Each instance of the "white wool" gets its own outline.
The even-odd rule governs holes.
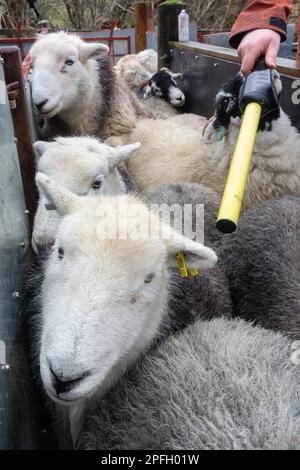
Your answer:
[[[128,85],[131,90],[135,92],[140,98],[141,92],[144,97],[146,92],[141,89],[141,86],[151,79],[151,78],[157,71],[157,52],[150,50],[145,50],[138,54],[132,54],[124,56],[119,60],[114,68],[116,72]],[[149,94],[146,99],[141,99],[141,103],[150,118],[159,119],[166,119],[170,117],[178,115],[178,110],[173,106],[160,97]],[[171,99],[182,97],[183,95],[179,88],[175,87],[170,92]],[[156,64],[154,68],[154,63]]]
[[[228,132],[221,141],[207,146],[201,139],[204,123],[192,115],[183,115],[171,119],[153,121],[141,120],[130,135],[122,137],[122,141],[128,143],[138,140],[142,144],[141,149],[128,161],[128,168],[140,190],[153,186],[173,182],[192,182],[201,183],[222,194],[224,189],[240,126],[240,119],[233,119]],[[274,198],[286,195],[300,195],[300,140],[298,131],[292,126],[289,119],[285,113],[281,112],[280,118],[272,123],[272,131],[262,131],[258,133],[247,184],[243,209],[258,205]]]
[[[156,73],[158,69],[158,56],[157,52],[152,49],[147,49],[137,54],[137,58],[147,71],[152,75]]]
[[[176,256],[181,251],[185,252],[187,269],[195,268],[202,271],[214,266],[217,260],[214,251],[175,232],[169,226],[159,222],[159,218],[133,196],[103,196],[101,200],[94,198],[79,198],[44,175],[39,173],[36,178],[39,189],[64,217],[57,232],[55,244],[47,262],[41,296],[42,310],[42,330],[40,360],[41,377],[47,393],[60,404],[69,405],[78,422],[78,402],[80,409],[89,397],[96,394],[101,396],[147,348],[158,334],[165,316],[170,286],[168,268],[178,267]],[[119,235],[115,239],[108,235],[99,236],[99,229],[113,224],[116,212],[120,226],[126,225],[129,238]],[[162,232],[162,238],[148,239],[149,221],[152,228],[159,225]],[[72,386],[60,391],[55,386],[54,374],[62,383],[75,381]],[[125,218],[130,214],[130,219]]]
[[[92,137],[80,137],[64,138],[60,137],[53,142],[35,142],[35,149],[37,156],[37,170],[46,174],[74,193],[83,196],[98,196],[102,194],[125,194],[126,188],[117,167],[127,159],[138,148],[139,144],[117,147],[113,148]],[[46,247],[54,242],[56,231],[60,221],[60,217],[55,210],[46,210],[47,201],[41,193],[34,222],[32,244],[34,251],[38,254],[39,248]]]
[[[111,68],[109,59],[101,57],[108,54],[108,47],[100,43],[85,43],[79,36],[60,32],[42,36],[33,46],[30,52],[33,66],[31,80],[33,105],[38,108],[40,117],[44,121],[40,127],[41,135],[48,138],[59,135],[93,135],[107,136],[127,132],[134,127],[136,118],[135,99],[120,78],[116,77]],[[101,71],[99,75],[99,57],[102,62]],[[109,91],[109,98],[107,98],[107,87],[112,87]],[[54,116],[60,120],[53,120]]]

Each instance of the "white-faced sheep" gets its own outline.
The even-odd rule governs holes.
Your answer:
[[[121,194],[127,192],[137,192],[134,183],[127,174],[123,175],[123,169],[118,166],[137,150],[139,144],[135,144],[113,148],[91,137],[74,137],[72,138],[58,138],[52,142],[35,142],[35,148],[37,159],[37,170],[44,173],[77,195],[92,196],[98,196],[102,194]],[[157,187],[138,194],[147,204],[158,205],[158,211],[162,204],[171,208],[182,210],[183,226],[192,227],[191,237],[197,232],[202,241],[204,232],[204,242],[213,248],[221,236],[214,226],[221,198],[212,190],[201,185],[180,183]],[[44,248],[53,243],[57,227],[60,221],[60,216],[45,202],[47,202],[41,193],[33,229],[32,244],[35,252],[40,253]],[[201,213],[197,221],[195,215],[199,205],[204,206],[204,220]],[[171,217],[167,212],[168,221]]]
[[[295,350],[288,338],[238,320],[217,319],[207,322],[198,321],[183,331],[171,336],[142,358],[128,372],[93,408],[86,410],[86,418],[78,445],[82,449],[122,450],[286,450],[300,449],[300,389],[299,385],[300,351]]]
[[[34,145],[37,161],[37,170],[46,174],[77,195],[86,196],[98,196],[102,194],[110,194],[115,195],[125,193],[127,189],[131,190],[132,186],[126,187],[127,177],[125,182],[121,175],[119,166],[133,153],[138,149],[139,143],[113,148],[92,137],[77,137],[67,138],[61,137],[52,142],[37,141]],[[41,193],[34,223],[32,241],[33,250],[37,253],[43,248],[54,242],[56,230],[61,219],[56,211],[51,208]]]
[[[41,135],[48,138],[58,135],[94,135],[105,137],[129,132],[135,125],[137,115],[143,111],[138,101],[125,84],[113,71],[110,58],[104,57],[108,52],[108,47],[98,43],[86,43],[75,35],[59,32],[43,36],[31,47],[32,73],[31,82],[33,103],[39,114],[38,124]]]
[[[300,339],[300,198],[284,198],[273,201],[266,206],[254,209],[248,212],[242,217],[234,234],[224,236],[221,241],[220,258],[228,276],[234,307],[234,314],[249,320],[253,320],[265,327],[285,333],[293,338]]]
[[[46,264],[40,299],[42,312],[40,317],[42,331],[41,336],[40,365],[42,380],[49,395],[60,404],[70,405],[72,416],[91,394],[103,395],[141,354],[161,338],[199,318],[212,318],[219,315],[231,315],[230,299],[223,273],[216,267],[204,274],[206,269],[214,266],[217,258],[212,250],[175,232],[135,198],[131,196],[108,197],[103,195],[100,202],[97,198],[81,198],[58,186],[46,176],[37,176],[40,189],[61,215],[65,216],[59,227],[54,247]],[[179,277],[177,254],[181,251],[185,253],[187,268],[196,267],[202,274],[193,280],[194,284],[189,292],[195,296],[195,306],[192,310],[181,285],[174,281],[174,276]],[[118,232],[109,233],[116,216],[118,216]],[[152,233],[158,234],[158,226],[162,231],[162,237],[149,238],[149,225]],[[77,417],[73,423],[73,430],[78,424]],[[172,276],[167,268],[175,268]],[[176,301],[170,301],[173,294]]]
[[[174,241],[155,240],[98,240],[97,223],[103,224],[111,218],[112,211],[103,211],[95,199],[81,199],[58,187],[45,177],[38,176],[38,180],[48,198],[65,217],[57,234],[56,244],[46,264],[41,296],[40,339],[40,364],[43,383],[48,393],[57,404],[58,413],[62,405],[68,405],[73,436],[77,445],[84,448],[109,449],[289,449],[299,448],[299,376],[297,367],[290,359],[294,352],[288,339],[242,322],[223,320],[207,322],[199,321],[206,314],[208,301],[199,296],[199,309],[193,316],[187,315],[185,297],[179,298],[172,313],[167,306],[171,289],[167,267],[176,265],[176,253],[183,248],[191,265],[206,268],[216,262],[213,252],[196,243],[176,235]],[[128,234],[136,238],[138,221],[140,230],[148,229],[149,213],[144,206],[139,206],[140,214],[136,218],[136,199],[126,197],[127,204],[134,206]],[[209,299],[216,309],[215,314],[222,314],[223,304],[216,305],[216,298],[222,289],[221,284],[213,286]],[[103,197],[102,204],[118,209],[120,198]]]
[[[203,120],[197,132],[196,125],[184,124],[187,114],[166,120],[141,120],[130,135],[122,137],[125,144],[136,140],[142,143],[141,149],[128,161],[128,169],[140,190],[156,185],[185,181],[201,183],[213,189],[219,193],[223,192],[240,126],[241,116],[239,105],[239,93],[243,80],[240,74],[224,86],[217,96],[216,113],[214,119],[205,127],[204,140],[212,145],[200,141],[199,132],[203,131]],[[298,131],[291,124],[286,114],[281,110],[277,113],[268,115],[262,120],[255,147],[244,199],[243,210],[262,204],[272,199],[286,195],[300,195],[300,140]],[[278,76],[276,82],[277,90],[281,90],[281,82]]]

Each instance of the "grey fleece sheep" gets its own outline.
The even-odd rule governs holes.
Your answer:
[[[216,220],[221,200],[220,195],[213,190],[200,184],[192,183],[174,183],[155,187],[144,191],[139,195],[147,202],[153,204],[161,204],[163,203],[172,206],[177,203],[183,207],[186,205],[192,205],[195,210],[197,204],[204,206],[204,240],[205,245],[214,248],[219,244],[222,235],[216,228]],[[193,227],[193,231],[195,231],[195,211],[192,212],[192,221],[189,216],[187,223]]]
[[[300,404],[299,367],[291,361],[292,348],[290,341],[285,337],[237,320],[216,319],[210,322],[198,322],[178,334],[172,336],[137,363],[121,381],[97,404],[97,409],[90,410],[90,416],[86,420],[79,447],[86,449],[123,450],[141,449],[145,450],[192,449],[300,449]]]
[[[252,210],[242,217],[234,234],[224,236],[221,243],[220,258],[228,277],[234,305],[234,313],[248,320],[253,320],[267,328],[283,332],[294,338],[300,338],[300,199],[291,197],[272,201],[266,206]]]

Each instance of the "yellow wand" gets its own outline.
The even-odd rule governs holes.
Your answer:
[[[258,129],[261,117],[271,112],[279,107],[279,101],[274,84],[273,75],[271,70],[266,68],[264,58],[260,58],[256,65],[254,70],[247,79],[241,91],[240,100],[240,105],[243,112],[243,117],[240,131],[231,164],[222,200],[217,221],[217,228],[224,233],[231,233],[235,231],[239,218],[254,149]]]

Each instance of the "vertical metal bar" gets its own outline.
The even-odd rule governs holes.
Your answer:
[[[23,53],[23,45],[21,40],[22,30],[22,22],[20,18],[17,23],[17,43],[22,53]]]
[[[111,23],[110,33],[109,40],[109,44],[110,52],[114,58],[114,36],[113,38],[115,27],[116,29],[116,24],[117,24],[115,20],[114,19]]]
[[[131,38],[129,35],[127,38],[127,44],[128,54],[131,54],[132,49],[131,46]]]

